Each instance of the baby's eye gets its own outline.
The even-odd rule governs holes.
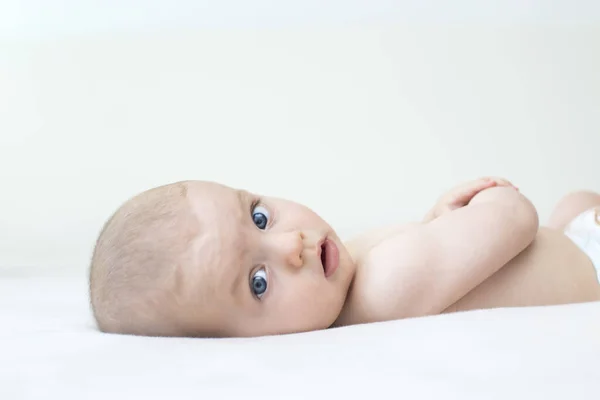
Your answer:
[[[264,207],[260,206],[256,206],[252,211],[252,218],[254,223],[259,229],[264,230],[266,227],[268,223],[269,218],[269,214],[268,210]]]
[[[260,299],[267,289],[267,280],[266,271],[262,268],[257,270],[252,277],[251,282],[251,288],[252,292],[256,297]]]

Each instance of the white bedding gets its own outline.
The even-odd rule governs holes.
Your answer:
[[[202,399],[206,398],[273,399],[362,398],[435,399],[600,399],[600,303],[552,307],[490,310],[352,327],[297,335],[251,339],[219,340],[152,338],[101,334],[95,330],[89,311],[85,277],[65,275],[48,276],[9,269],[0,272],[0,310],[1,322],[0,345],[0,399]]]

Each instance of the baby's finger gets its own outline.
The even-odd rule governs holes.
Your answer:
[[[465,204],[469,202],[475,195],[483,190],[497,185],[496,181],[491,179],[487,179],[483,179],[477,180],[466,184],[455,192],[453,198],[453,202],[458,203]]]
[[[518,190],[518,189],[513,183],[506,179],[502,178],[493,178],[497,183],[498,186],[507,187],[512,187]]]
[[[504,178],[487,176],[489,177],[485,177],[481,178],[482,180],[491,181],[489,180],[496,182],[497,185],[502,187],[509,186],[515,187],[510,181]]]
[[[505,179],[498,178],[494,181],[500,186],[513,186],[511,182]]]

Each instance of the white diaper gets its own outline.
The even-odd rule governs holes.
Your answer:
[[[564,233],[580,248],[585,252],[592,262],[597,272],[598,279],[600,283],[600,207],[596,207],[580,214],[565,228]]]

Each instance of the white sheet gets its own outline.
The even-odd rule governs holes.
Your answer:
[[[29,277],[32,271],[0,270],[1,361],[0,366],[0,399],[186,399],[217,398],[264,399],[371,398],[420,399],[430,398],[457,399],[600,399],[600,303],[553,307],[491,310],[351,327],[305,334],[263,338],[214,340],[153,338],[101,334],[95,330],[89,310],[85,278],[65,275]]]

